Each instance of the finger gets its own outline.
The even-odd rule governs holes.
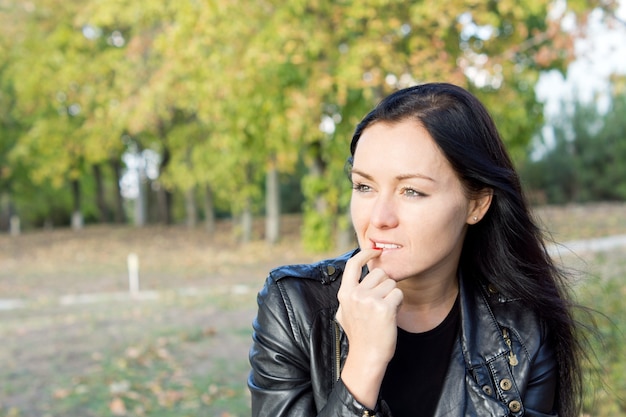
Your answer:
[[[366,265],[368,261],[380,255],[382,251],[378,249],[372,249],[368,248],[362,250],[353,257],[348,260],[342,279],[341,287],[354,287],[359,284],[362,268]]]
[[[390,278],[385,274],[381,271],[382,277],[373,284],[369,281],[370,277],[373,273],[368,274],[368,276],[361,283],[359,288],[367,289],[368,293],[372,296],[376,298],[383,298],[387,297],[390,292],[397,287],[397,282]]]
[[[403,298],[403,294],[402,290],[396,287],[392,290],[384,297],[385,301],[389,302],[392,306],[398,307],[402,304]]]
[[[377,268],[370,270],[368,274],[361,280],[359,286],[362,288],[374,288],[384,282],[389,280],[395,283],[395,281],[391,280],[384,270],[380,268]]]

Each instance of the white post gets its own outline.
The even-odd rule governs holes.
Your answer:
[[[138,296],[139,291],[139,260],[137,254],[133,253],[130,253],[127,258],[129,278],[129,291],[132,297]]]

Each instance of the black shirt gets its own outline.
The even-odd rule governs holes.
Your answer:
[[[398,336],[395,354],[387,368],[381,388],[381,396],[388,404],[394,417],[430,417],[434,414],[444,381],[450,359],[453,346],[457,338],[460,319],[458,297],[452,309],[440,325],[429,331],[421,333],[411,333],[398,328]]]

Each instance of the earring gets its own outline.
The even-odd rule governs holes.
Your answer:
[[[478,217],[476,216],[473,217],[474,222],[477,222],[478,221]]]

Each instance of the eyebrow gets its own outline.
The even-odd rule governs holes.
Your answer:
[[[412,174],[402,174],[395,177],[399,180],[413,179],[415,178],[428,180],[436,183],[436,180],[426,175],[416,173]],[[372,176],[362,171],[353,168],[350,172],[352,174],[356,174],[365,178],[369,180],[373,180]]]

